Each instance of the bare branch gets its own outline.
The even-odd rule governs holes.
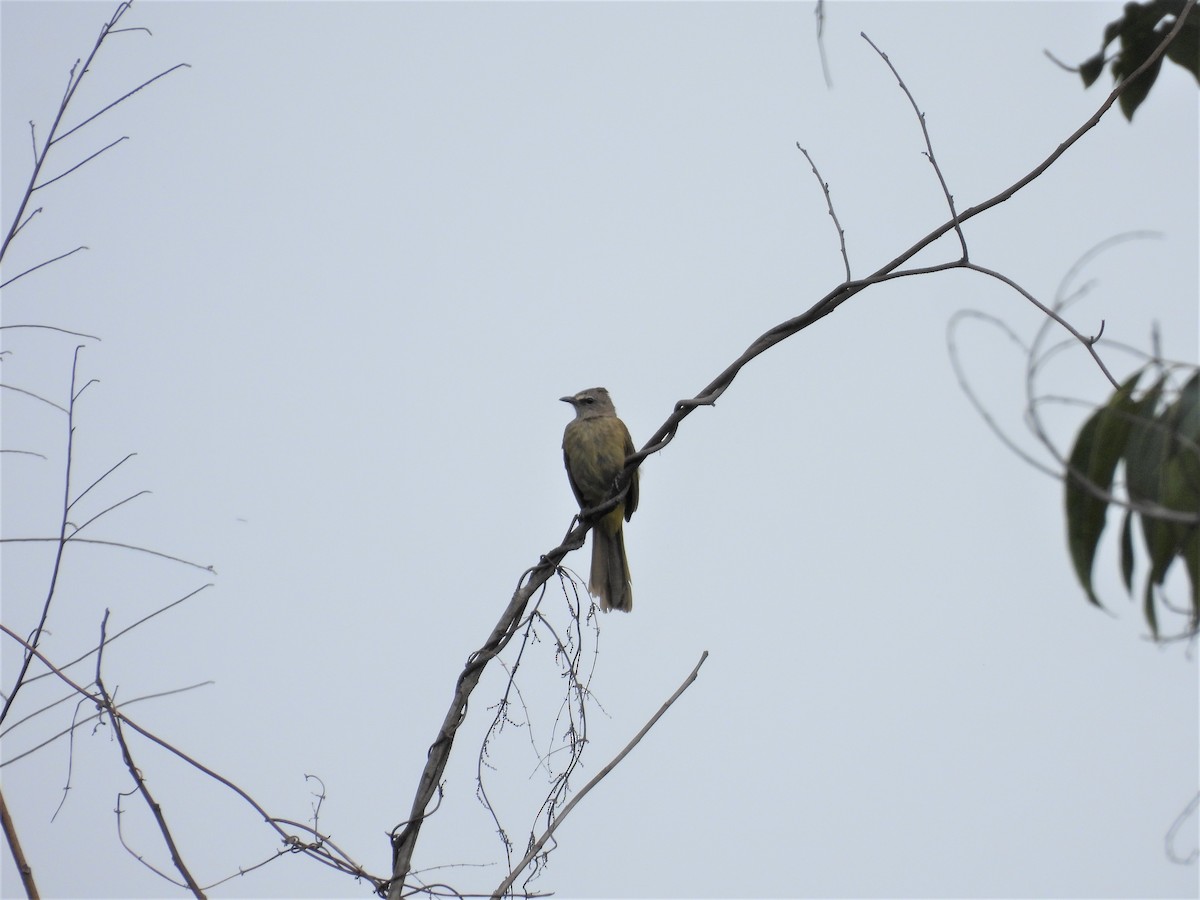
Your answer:
[[[184,63],[179,63],[149,79],[109,104],[94,114],[55,138],[49,143],[54,144],[68,137],[125,100],[167,75],[181,68],[191,68],[190,64]],[[122,29],[109,33],[123,33],[138,30],[144,31],[150,35],[149,29]]]
[[[1200,850],[1193,848],[1186,856],[1181,856],[1176,852],[1175,844],[1179,830],[1185,824],[1188,819],[1197,815],[1197,811],[1200,806],[1200,793],[1197,793],[1176,818],[1168,830],[1164,840],[1168,858],[1174,863],[1184,865],[1194,865],[1200,857]]]
[[[72,250],[50,259],[44,261],[23,271],[17,275],[0,283],[0,288],[7,287],[19,279],[37,270],[60,260],[68,257],[82,250],[87,250],[91,248],[82,245]],[[16,235],[16,229],[12,234]]]
[[[811,156],[806,149],[797,142],[796,145],[808,162],[822,189],[827,205],[828,212],[832,219],[838,235],[840,250],[844,263],[846,280],[848,283],[852,279],[850,263],[848,257],[845,240],[845,234],[833,206],[828,183],[823,180]]]
[[[66,534],[70,504],[73,436],[74,404],[77,395],[75,389],[79,351],[83,348],[76,346],[73,356],[70,384],[70,399],[67,412],[67,440],[62,513],[60,519],[59,535],[56,541],[56,550],[49,585],[38,623],[22,662],[18,675],[0,713],[0,724],[6,718],[26,676],[35,651],[40,641],[54,596],[67,539]]]
[[[0,448],[0,453],[12,454],[26,456],[32,456],[44,460],[49,459],[46,455],[36,451],[25,450],[21,449]]]
[[[32,398],[48,405],[65,414],[68,413],[67,408],[56,403],[31,391],[8,384],[0,384],[0,388],[28,396]]]
[[[137,455],[135,452],[131,452],[111,467],[94,481],[69,503],[68,509],[72,508],[81,499],[114,471],[130,459]]]
[[[975,392],[963,367],[955,338],[959,324],[963,319],[972,318],[983,321],[997,328],[1025,353],[1029,350],[1007,323],[995,316],[974,310],[963,310],[953,315],[947,325],[947,343],[952,366],[957,381],[970,403],[996,437],[1015,454],[1032,467],[1052,477],[1058,477],[1058,471],[1044,464],[1016,444],[1004,431],[979,399]]]
[[[9,845],[27,897],[31,900],[36,900],[40,897],[31,868],[24,855],[15,826],[8,809],[2,790],[0,790],[0,826]]]
[[[0,325],[0,331],[11,329],[45,329],[80,338],[85,338],[99,342],[102,339],[96,336],[84,333],[72,331],[61,327],[44,324],[14,324],[10,325]]]
[[[210,582],[161,607],[146,615],[112,635],[107,639],[108,645],[153,618],[192,598],[204,590],[214,585]],[[94,647],[73,660],[61,665],[60,669],[64,671],[98,652],[102,648]],[[31,683],[54,673],[50,672],[46,672],[27,678],[27,682]],[[124,701],[123,705],[127,705],[134,701]],[[7,732],[0,732],[1,737]]]
[[[201,564],[182,558],[141,546],[115,541],[97,539],[68,537],[68,541],[73,544],[81,544],[103,546],[129,550],[153,556],[200,570],[212,574],[216,574],[215,566],[208,564]],[[49,537],[25,537],[21,538],[0,538],[0,544],[9,543],[34,543],[57,542],[59,538]]]
[[[56,176],[33,186],[32,191],[40,190],[66,177],[103,153],[120,143],[129,139],[128,136],[122,136],[84,159],[70,168]]]
[[[38,207],[30,212],[28,216],[24,220],[19,223],[13,233],[15,237],[25,226],[31,222],[34,217],[44,211],[44,207]]]
[[[76,535],[86,527],[104,515],[116,509],[125,504],[142,496],[151,494],[152,492],[148,490],[142,490],[111,505],[76,527],[72,535],[68,540],[74,540]]]
[[[968,251],[966,241],[957,218],[954,200],[933,151],[931,140],[926,123],[925,114],[921,111],[909,89],[886,53],[880,50],[863,31],[859,34],[869,44],[888,66],[910,103],[918,119],[926,145],[926,156],[933,167],[948,205],[952,221],[962,249],[962,258],[965,262],[968,258]]]
[[[1012,279],[998,272],[976,264],[963,261],[963,267],[969,270],[978,272],[1000,281],[1018,292],[1050,319],[1056,322],[1085,347],[1109,382],[1117,389],[1120,385],[1099,356],[1094,346],[1099,336],[1089,337],[1082,334],[1072,326],[1055,310],[1044,304]]]

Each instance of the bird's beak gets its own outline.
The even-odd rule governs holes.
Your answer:
[[[559,398],[561,402],[573,403],[576,397],[573,396],[566,396]]]

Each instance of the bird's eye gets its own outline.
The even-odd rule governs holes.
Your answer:
[[[586,397],[582,399],[582,402],[586,404],[591,404],[595,402],[593,397]]]

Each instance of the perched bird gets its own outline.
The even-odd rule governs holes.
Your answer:
[[[607,389],[601,387],[584,390],[574,395],[559,398],[573,406],[577,417],[566,426],[563,439],[564,461],[574,495],[583,510],[600,504],[611,496],[616,478],[624,468],[626,458],[636,451],[628,430],[618,417]],[[623,538],[623,519],[629,521],[638,504],[638,473],[634,470],[627,494],[617,506],[594,523],[592,534],[592,560],[588,590],[599,599],[602,610],[616,609],[628,612],[632,610],[632,589]]]

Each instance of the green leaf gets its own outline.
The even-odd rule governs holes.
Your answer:
[[[1163,412],[1160,420],[1167,444],[1165,459],[1160,480],[1160,501],[1164,507],[1200,517],[1200,371],[1186,383],[1176,400]],[[1191,607],[1191,626],[1193,631],[1200,616],[1200,598],[1197,593],[1198,569],[1200,562],[1200,523],[1170,522],[1171,556],[1165,560],[1157,583],[1161,584],[1176,556],[1183,560],[1189,580]]]
[[[1169,59],[1191,72],[1198,82],[1200,82],[1200,16],[1193,10],[1185,21],[1184,25],[1180,32],[1167,48],[1166,55]]]
[[[1171,428],[1177,439],[1178,451],[1200,462],[1200,370],[1198,370],[1184,386],[1169,413],[1171,420]]]
[[[1182,555],[1186,567],[1191,589],[1191,615],[1190,628],[1194,633],[1200,626],[1200,528],[1193,528],[1183,542]]]
[[[1135,418],[1137,406],[1131,395],[1144,370],[1138,370],[1083,424],[1070,455],[1065,480],[1065,501],[1068,544],[1076,575],[1090,602],[1102,606],[1093,588],[1092,573],[1097,546],[1106,524],[1108,502],[1095,494],[1094,489],[1104,492],[1110,491],[1115,470],[1125,451],[1128,437]]]
[[[1119,37],[1125,25],[1125,19],[1120,19],[1109,23],[1105,28],[1103,48],[1107,48],[1107,46]]]
[[[1164,375],[1138,403],[1125,457],[1127,487],[1130,498],[1134,503],[1163,505],[1163,473],[1169,447],[1168,430],[1154,412],[1161,395],[1165,380]],[[1149,582],[1160,585],[1174,553],[1175,545],[1170,524],[1158,518],[1143,513],[1139,515],[1144,539],[1150,558]]]
[[[1123,581],[1128,593],[1132,594],[1132,587],[1135,562],[1132,523],[1132,510],[1126,510],[1123,519],[1121,539],[1121,569]]]
[[[1083,81],[1085,88],[1091,86],[1099,77],[1102,73],[1106,61],[1104,52],[1103,50],[1081,63],[1079,67],[1079,73]]]
[[[1154,583],[1151,579],[1147,579],[1144,591],[1143,604],[1144,615],[1151,633],[1152,638],[1157,639],[1159,635],[1156,609],[1154,601],[1154,595],[1153,591]]]
[[[1162,58],[1160,57],[1151,66],[1125,87],[1118,99],[1119,106],[1127,119],[1131,121],[1134,113],[1148,95],[1160,71]],[[1124,70],[1133,73],[1145,58]],[[1123,73],[1118,79],[1123,78]]]
[[[1172,509],[1200,514],[1200,375],[1193,377],[1162,416],[1162,424],[1167,436],[1167,458],[1164,473],[1163,503]]]
[[[1119,82],[1135,71],[1149,59],[1175,24],[1184,4],[1180,0],[1153,0],[1147,3],[1126,2],[1123,18],[1108,25],[1105,31],[1105,49],[1114,38],[1119,38],[1121,49],[1113,61],[1112,70],[1115,82]],[[1200,81],[1200,60],[1196,51],[1200,44],[1200,17],[1190,15],[1164,55],[1193,72]],[[1119,104],[1126,118],[1131,120],[1135,111],[1147,97],[1161,69],[1161,56],[1148,69],[1125,87],[1119,99]]]
[[[1131,413],[1131,431],[1128,439],[1125,457],[1127,488],[1132,501],[1157,500],[1159,474],[1163,453],[1163,436],[1156,420],[1155,411],[1165,384],[1165,374],[1134,404]]]
[[[1200,510],[1200,449],[1195,438],[1200,432],[1200,377],[1200,373],[1191,378],[1174,401],[1157,416],[1155,408],[1162,394],[1165,376],[1138,402],[1138,415],[1129,438],[1125,461],[1128,491],[1131,501],[1139,504],[1154,505],[1195,516]],[[1148,624],[1156,637],[1158,627],[1154,602],[1154,587],[1162,585],[1177,556],[1184,560],[1190,582],[1193,620],[1200,616],[1200,603],[1197,599],[1197,534],[1200,524],[1170,520],[1144,510],[1138,513],[1150,562],[1143,603]]]

